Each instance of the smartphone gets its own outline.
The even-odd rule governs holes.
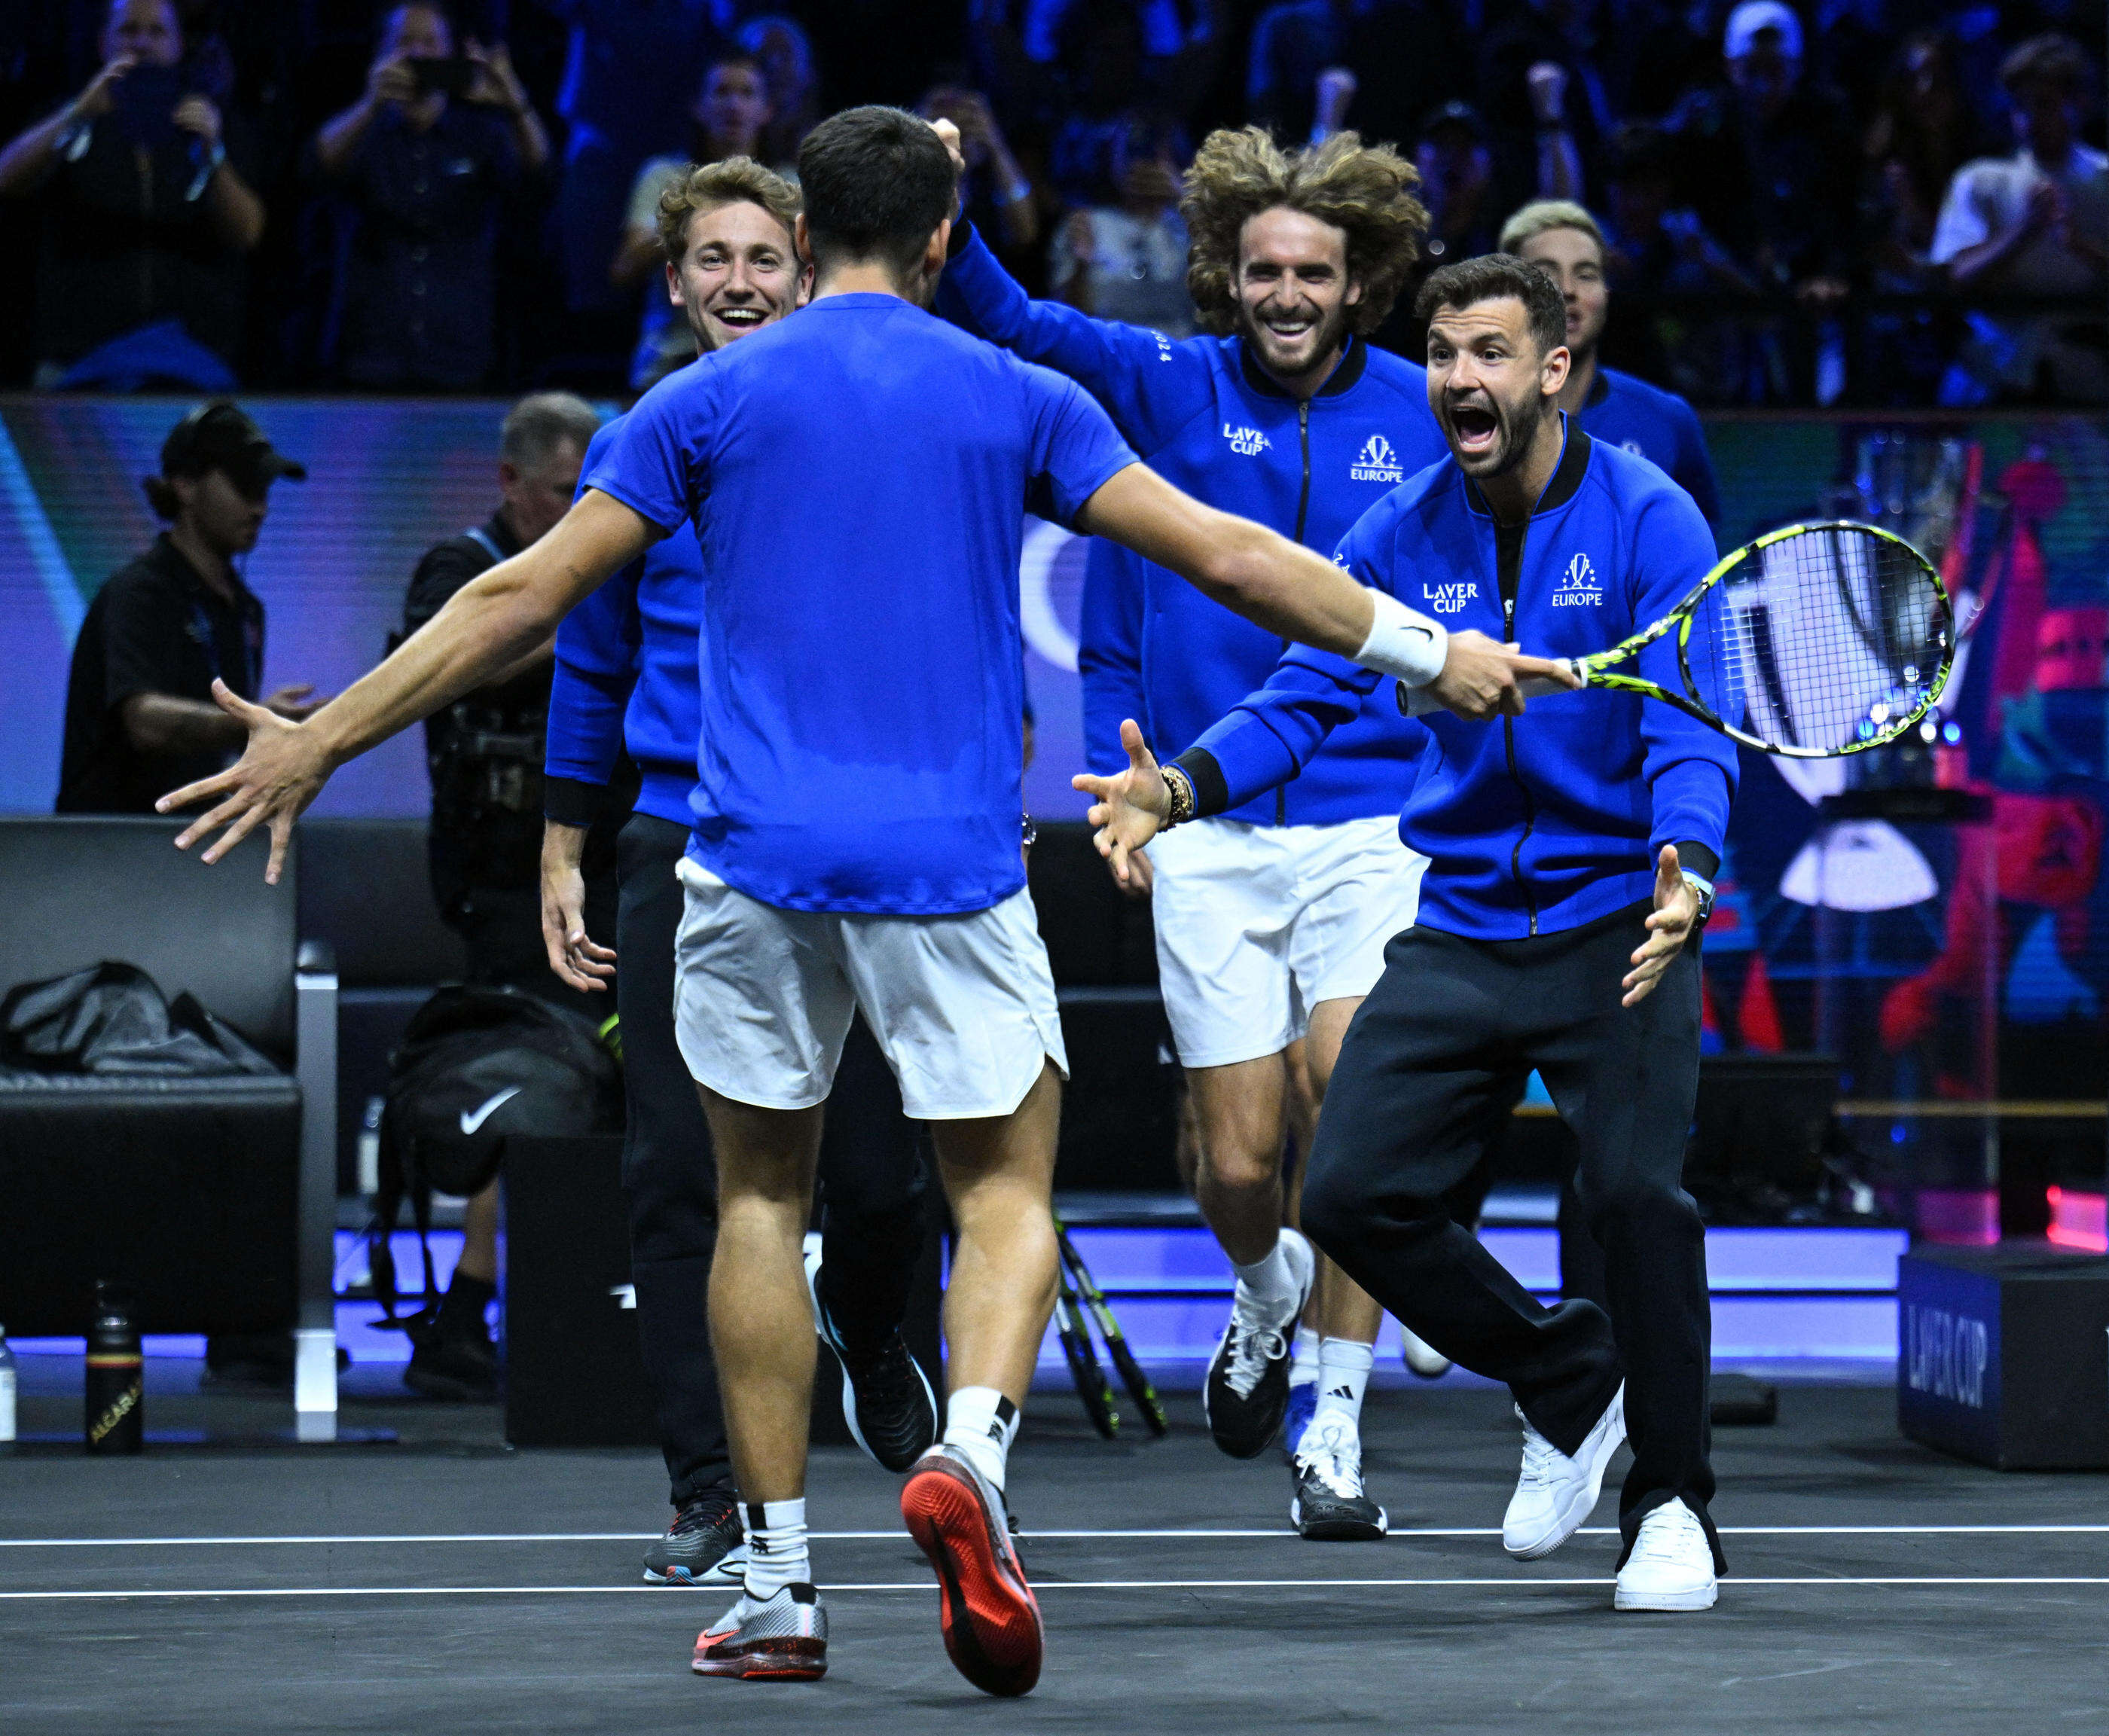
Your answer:
[[[452,97],[464,97],[473,84],[477,70],[475,63],[463,56],[448,57],[411,57],[406,63],[412,74],[420,92],[436,92]]]
[[[113,107],[106,122],[120,138],[149,147],[178,142],[183,136],[170,117],[187,92],[185,79],[177,67],[137,65],[117,82],[112,92]]]

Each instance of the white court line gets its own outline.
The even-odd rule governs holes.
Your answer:
[[[528,1586],[134,1589],[0,1591],[0,1601],[50,1601],[251,1598],[469,1597],[644,1594],[679,1603],[659,1586],[599,1585]],[[1036,1594],[1062,1590],[1138,1591],[1212,1589],[1489,1588],[1509,1589],[1551,1587],[1602,1589],[1616,1583],[1611,1577],[1543,1579],[1511,1576],[1500,1578],[1208,1579],[1034,1582]],[[1960,1576],[1732,1577],[1723,1583],[1732,1593],[1740,1587],[2036,1587],[2109,1585],[2109,1576]],[[937,1588],[933,1581],[836,1583],[819,1586],[823,1593],[892,1592],[930,1593]]]
[[[463,1533],[460,1534],[344,1534],[0,1539],[0,1549],[115,1548],[418,1544],[511,1544],[651,1541],[660,1533]],[[2096,1535],[2109,1533],[2109,1524],[1958,1525],[1717,1526],[1721,1535]],[[1293,1535],[1286,1527],[1240,1529],[1032,1529],[1020,1533],[1025,1541],[1064,1540],[1285,1540]],[[1500,1535],[1499,1528],[1392,1527],[1393,1537],[1467,1538]],[[903,1540],[907,1533],[898,1530],[813,1531],[808,1535],[815,1541]],[[1583,1527],[1575,1535],[1618,1536],[1617,1527]]]

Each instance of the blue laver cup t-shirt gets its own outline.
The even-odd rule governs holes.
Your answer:
[[[704,555],[701,733],[691,855],[734,887],[779,908],[903,915],[955,913],[990,908],[1023,886],[1020,833],[1023,685],[1018,569],[1026,511],[1068,523],[1094,491],[1136,459],[1103,410],[1070,381],[1015,358],[890,295],[833,295],[671,376],[640,399],[585,480],[667,532],[692,517]]]

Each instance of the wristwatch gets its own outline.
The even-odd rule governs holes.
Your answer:
[[[1698,900],[1698,909],[1694,927],[1703,927],[1709,918],[1715,900],[1715,890],[1714,883],[1689,869],[1681,870],[1682,879],[1693,891]]]

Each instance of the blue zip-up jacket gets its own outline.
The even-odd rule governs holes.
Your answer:
[[[688,827],[693,822],[689,798],[697,780],[700,718],[699,652],[703,557],[692,524],[684,523],[575,606],[558,629],[546,734],[545,814],[562,823],[589,823],[602,789],[612,780],[619,748],[626,747],[643,779],[635,809]],[[602,426],[589,444],[580,476],[589,475],[620,425],[617,417]]]
[[[1175,342],[1147,329],[1090,318],[1059,304],[1030,300],[978,237],[969,232],[946,267],[936,309],[970,331],[1072,378],[1098,399],[1141,459],[1168,480],[1210,505],[1251,518],[1307,545],[1326,552],[1388,490],[1447,450],[1427,404],[1425,370],[1353,339],[1330,379],[1307,404],[1289,397],[1249,358],[1241,339],[1203,337]],[[1167,751],[1185,744],[1266,679],[1284,652],[1284,642],[1210,600],[1175,573],[1102,544],[1089,564],[1079,656],[1089,764],[1103,772],[1125,766],[1118,725],[1133,716],[1151,743]],[[1395,810],[1398,765],[1416,754],[1427,737],[1385,698],[1338,729],[1290,785],[1230,810],[1231,819],[1271,824],[1328,824]]]
[[[1701,425],[1689,404],[1681,397],[1621,372],[1600,366],[1596,382],[1577,419],[1592,439],[1650,459],[1691,494],[1710,526],[1718,527],[1720,495]]]
[[[1736,750],[1729,740],[1665,704],[1611,691],[1583,691],[1529,701],[1524,717],[1475,724],[1442,711],[1425,719],[1433,742],[1414,769],[1394,778],[1404,843],[1431,858],[1420,893],[1420,922],[1478,940],[1508,940],[1576,927],[1649,897],[1660,846],[1676,843],[1683,865],[1709,878],[1717,868],[1737,772]],[[1476,485],[1450,460],[1425,469],[1367,514],[1343,542],[1335,558],[1357,577],[1445,620],[1549,657],[1604,651],[1672,610],[1714,561],[1713,539],[1693,500],[1652,463],[1596,441],[1569,422],[1561,460],[1530,519],[1513,526],[1496,523]],[[1268,683],[1206,733],[1181,760],[1195,784],[1198,811],[1223,811],[1289,777],[1376,692],[1393,701],[1395,684],[1337,656],[1298,646],[1284,656]],[[1673,634],[1640,653],[1640,673],[1673,692],[1683,692]],[[1693,668],[1710,667],[1704,616],[1694,630]]]

